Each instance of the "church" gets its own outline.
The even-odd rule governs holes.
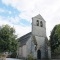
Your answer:
[[[46,34],[46,22],[40,14],[36,15],[38,16],[32,17],[32,31],[27,34],[23,36],[18,39],[19,41],[18,53],[18,57],[21,58],[27,58],[30,53],[33,57],[33,58],[38,59],[44,59],[48,57],[48,47],[47,42],[48,40]]]

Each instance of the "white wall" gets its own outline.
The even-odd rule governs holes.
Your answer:
[[[22,56],[26,58],[27,56],[27,52],[26,45],[23,45],[22,50]]]
[[[37,40],[38,48],[41,46],[41,47],[44,46],[45,41],[45,37],[43,37],[35,36],[36,40]]]
[[[27,51],[26,46],[26,45],[21,46],[23,47],[19,47],[18,57],[22,58],[20,57],[26,57],[27,56],[26,49]]]
[[[44,37],[46,37],[46,33],[45,28],[40,27],[36,26],[33,26],[33,30],[32,31],[33,35]]]
[[[19,46],[18,51],[17,53],[19,58],[22,57],[22,47],[20,47]]]
[[[27,57],[29,55],[31,51],[31,46],[32,48],[31,43],[32,45],[31,41],[32,41],[31,37],[30,37],[26,44],[27,48],[26,47],[27,51]]]

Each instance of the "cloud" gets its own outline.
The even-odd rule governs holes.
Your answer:
[[[14,19],[12,21],[9,21],[9,20],[0,16],[0,26],[5,25],[7,24],[10,25],[11,27],[14,27],[16,32],[17,32],[15,33],[18,37],[20,37],[25,34],[29,32],[31,32],[31,26],[23,26],[18,24],[13,24],[14,22],[15,21],[15,23],[18,21],[14,20]],[[13,21],[14,20],[14,21]]]
[[[28,26],[24,27],[20,25],[14,25],[15,31],[16,29],[16,35],[17,33],[18,37],[20,37],[30,32],[31,32],[31,25],[29,28]]]
[[[0,12],[4,12],[6,11],[1,8],[0,9]]]
[[[51,35],[50,34],[50,32],[54,26],[60,22],[60,17],[59,19],[60,15],[60,0],[2,0],[3,3],[7,5],[10,5],[15,8],[21,12],[19,15],[19,16],[21,19],[25,19],[30,22],[32,21],[31,18],[36,15],[39,14],[43,15],[42,16],[46,21],[46,25],[47,29],[46,27],[47,32],[47,36]],[[22,30],[24,28],[23,26]],[[30,29],[28,28],[27,28],[28,30]],[[14,21],[14,20],[13,19],[13,21]],[[17,29],[17,31],[18,31],[18,30]],[[25,29],[25,31],[26,31],[26,30]]]
[[[18,24],[19,23],[21,19],[19,17],[15,17],[14,19],[14,17],[10,17],[10,19],[8,16],[9,23],[10,22],[13,24]]]

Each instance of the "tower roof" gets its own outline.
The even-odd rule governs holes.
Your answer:
[[[45,21],[43,18],[40,14],[37,15],[32,18],[37,18]]]

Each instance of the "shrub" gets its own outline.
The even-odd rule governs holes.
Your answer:
[[[12,53],[10,57],[12,58],[16,58],[17,53],[15,52],[16,53]]]
[[[29,54],[27,58],[27,60],[34,60],[33,56],[31,55],[33,54]]]

